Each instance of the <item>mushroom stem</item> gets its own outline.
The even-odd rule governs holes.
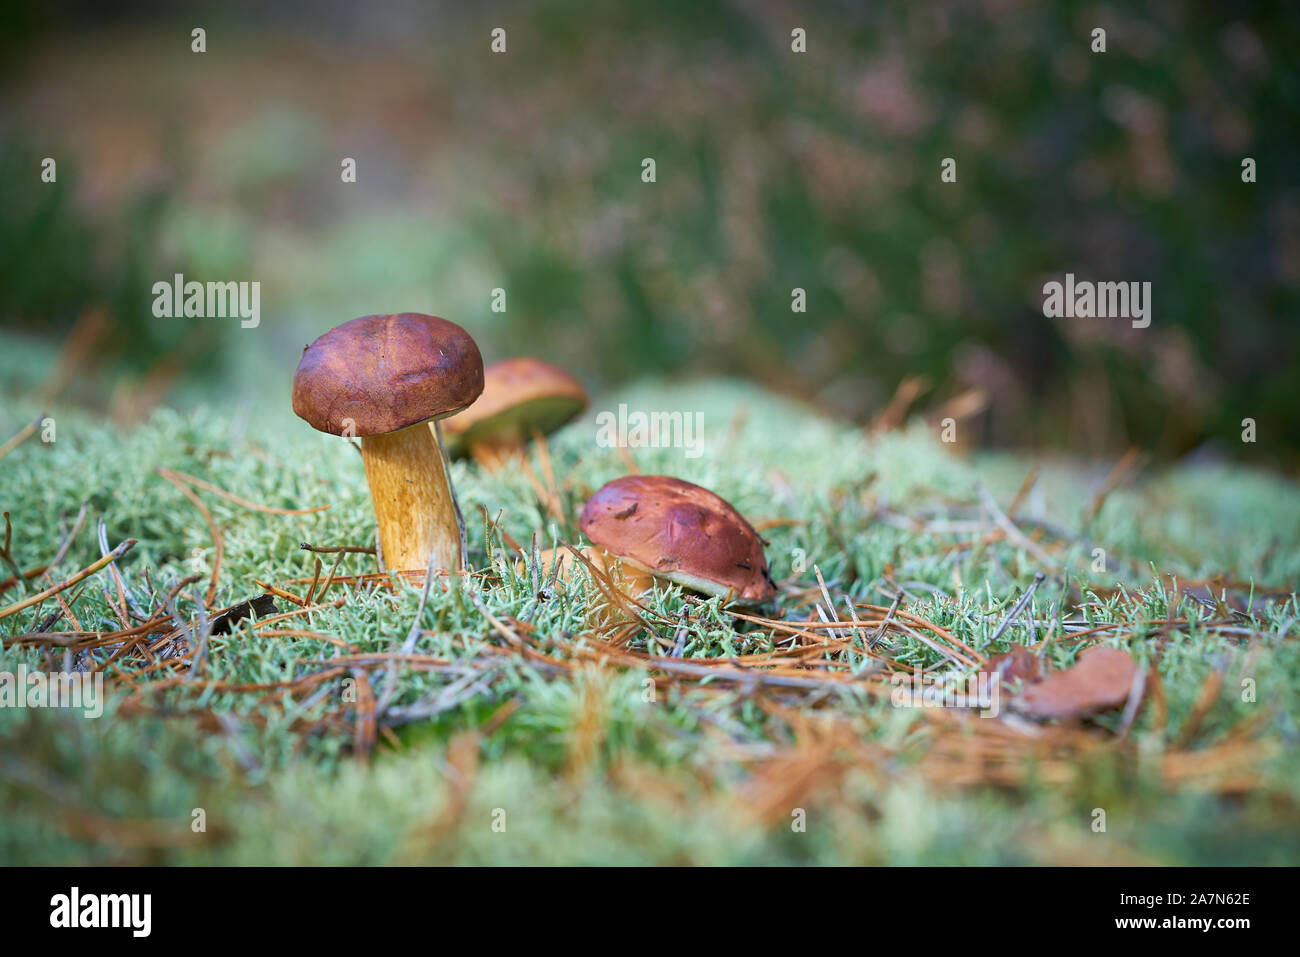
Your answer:
[[[461,532],[455,504],[441,449],[433,431],[423,423],[397,431],[362,437],[361,451],[376,516],[384,563],[392,571],[440,570],[457,571],[461,569]]]
[[[525,447],[522,441],[505,440],[496,442],[481,442],[471,446],[470,455],[478,465],[490,474],[494,474],[500,471],[513,461],[517,461],[525,456]]]

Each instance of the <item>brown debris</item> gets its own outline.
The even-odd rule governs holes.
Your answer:
[[[1040,680],[1043,676],[1041,660],[1035,652],[1023,645],[1013,643],[1008,652],[991,657],[986,666],[988,671],[1001,676],[1004,685],[1009,687],[1018,681],[1028,684]]]
[[[1099,646],[1085,650],[1073,667],[1052,674],[1027,688],[1013,703],[1018,710],[1033,717],[1062,719],[1078,717],[1126,704],[1139,668],[1130,654],[1120,649]]]
[[[236,604],[211,619],[211,634],[228,634],[239,621],[278,613],[278,609],[271,594],[264,594]]]

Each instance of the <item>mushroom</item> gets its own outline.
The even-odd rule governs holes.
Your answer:
[[[483,394],[471,407],[442,423],[443,437],[449,453],[454,459],[468,455],[489,469],[496,469],[508,456],[520,454],[535,430],[548,435],[585,410],[589,398],[581,383],[564,370],[536,358],[518,357],[492,363],[485,369]]]
[[[321,433],[361,437],[361,451],[378,527],[384,565],[393,571],[461,569],[462,527],[435,421],[466,408],[483,390],[483,362],[475,342],[463,328],[445,319],[411,312],[356,318],[326,332],[305,349],[293,381],[293,411]]]
[[[668,476],[634,475],[612,480],[596,492],[584,507],[578,526],[603,555],[601,565],[607,569],[620,559],[624,565],[703,593],[746,604],[759,604],[771,598],[775,591],[764,553],[764,542],[752,526],[727,501],[701,486]]]

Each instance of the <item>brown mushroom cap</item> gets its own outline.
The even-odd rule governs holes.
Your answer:
[[[294,378],[292,398],[294,412],[319,431],[337,435],[346,434],[348,419],[352,424],[351,435],[364,436],[393,432],[425,421],[451,415],[474,402],[484,388],[483,360],[475,342],[463,328],[442,318],[414,313],[359,317],[332,329],[306,347]]]
[[[453,455],[478,443],[525,442],[535,429],[546,435],[554,431],[587,408],[588,396],[581,383],[566,371],[542,360],[528,357],[517,357],[492,363],[484,370],[484,386],[481,397],[468,408],[445,421],[442,426],[444,439]]]
[[[672,477],[635,475],[612,480],[595,493],[583,509],[579,524],[583,533],[595,544],[622,559],[640,564],[655,575],[710,595],[731,595],[740,601],[751,604],[766,601],[776,590],[769,574],[761,538],[754,529],[729,503],[707,489]]]

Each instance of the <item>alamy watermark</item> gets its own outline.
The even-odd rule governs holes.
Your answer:
[[[20,664],[14,672],[0,671],[0,708],[57,708],[82,709],[86,718],[99,718],[104,712],[104,676],[102,672],[58,672],[48,673],[30,669]]]
[[[1043,285],[1043,315],[1049,318],[1115,318],[1130,319],[1133,328],[1145,328],[1150,325],[1152,300],[1151,282],[1094,282],[1087,280],[1076,281],[1073,273],[1066,273],[1064,283],[1053,280]]]
[[[135,938],[150,937],[152,897],[147,893],[113,894],[82,893],[79,887],[73,886],[68,894],[56,894],[50,900],[51,911],[49,921],[51,927],[59,929],[96,928],[116,928],[129,929]]]
[[[891,704],[897,708],[980,708],[980,717],[996,717],[1000,712],[1001,675],[988,672],[976,672],[967,677],[964,682],[959,680],[954,682],[938,681],[924,675],[918,667],[910,673],[896,672],[890,676],[894,687],[891,693]]]
[[[177,273],[172,282],[160,281],[153,285],[153,316],[160,318],[240,318],[242,328],[256,328],[260,323],[260,281],[201,282],[184,280],[183,274]]]
[[[683,448],[686,458],[699,458],[703,453],[703,412],[630,411],[626,403],[620,403],[617,412],[606,410],[596,415],[596,444],[602,448]]]

